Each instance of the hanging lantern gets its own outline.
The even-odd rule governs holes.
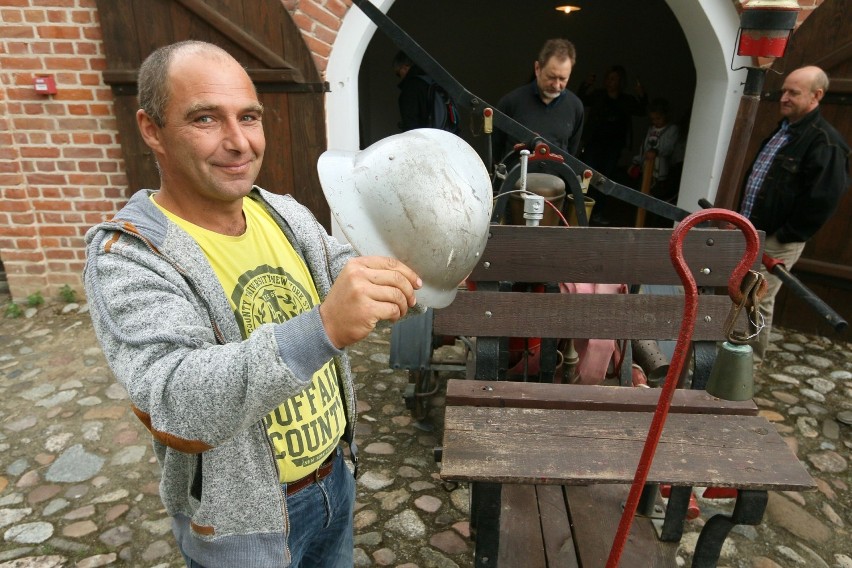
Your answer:
[[[744,56],[771,58],[782,57],[785,53],[789,38],[795,26],[800,8],[797,0],[752,0],[743,8],[738,38],[737,55]]]

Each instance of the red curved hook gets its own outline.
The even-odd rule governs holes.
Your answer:
[[[672,262],[684,286],[685,300],[684,312],[679,334],[670,365],[650,427],[634,478],[615,537],[606,566],[608,568],[617,568],[622,553],[625,546],[642,491],[644,487],[677,384],[688,355],[690,342],[693,334],[698,304],[698,294],[696,282],[683,256],[683,241],[688,231],[699,223],[710,220],[727,221],[740,229],[746,240],[746,252],[734,269],[728,283],[728,292],[732,301],[738,305],[744,300],[741,288],[744,277],[756,261],[759,250],[759,238],[756,230],[748,220],[737,213],[724,209],[715,208],[698,211],[687,216],[673,231],[669,249]]]

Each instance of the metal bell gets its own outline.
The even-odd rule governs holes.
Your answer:
[[[753,370],[753,351],[751,346],[747,344],[736,344],[724,340],[717,351],[717,355],[706,386],[706,392],[711,395],[724,400],[735,401],[751,400],[754,393]]]

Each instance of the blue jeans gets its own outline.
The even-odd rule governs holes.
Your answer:
[[[352,568],[354,563],[353,516],[355,493],[355,480],[345,464],[343,454],[338,448],[332,473],[318,483],[311,484],[286,500],[289,524],[288,545],[291,556],[291,568]],[[187,568],[204,568],[203,566],[184,555]]]

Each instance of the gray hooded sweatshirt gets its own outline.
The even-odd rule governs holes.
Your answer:
[[[316,307],[284,323],[262,325],[244,340],[222,286],[195,240],[165,216],[149,199],[151,191],[142,190],[111,220],[93,227],[86,235],[88,245],[84,281],[95,331],[114,375],[128,391],[133,411],[152,433],[154,449],[162,469],[160,493],[182,550],[207,568],[287,567],[291,561],[286,539],[290,522],[273,452],[262,419],[279,404],[308,387],[313,373],[333,357],[337,366],[347,423],[344,435],[354,453],[355,396],[348,357],[329,342]],[[310,212],[289,196],[274,195],[255,186],[249,197],[265,206],[308,267],[322,301],[339,273],[355,254],[352,248],[331,238]]]

